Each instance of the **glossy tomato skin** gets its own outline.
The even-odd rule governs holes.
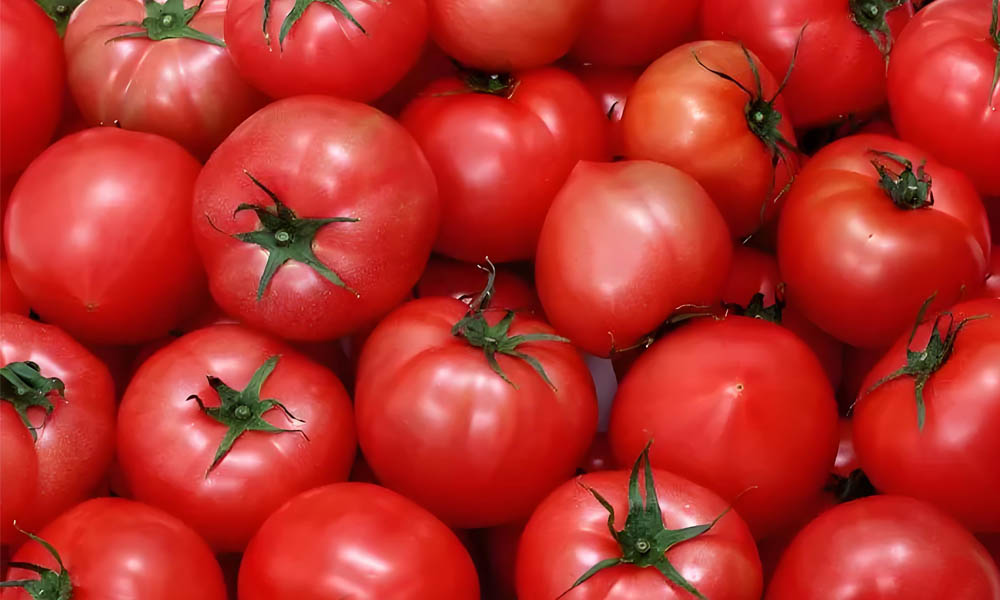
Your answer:
[[[678,47],[659,58],[644,71],[630,94],[623,119],[626,156],[630,158],[656,160],[678,168],[692,176],[701,184],[719,207],[734,237],[739,239],[753,233],[777,213],[776,199],[795,169],[795,160],[786,149],[787,158],[772,167],[772,156],[766,145],[749,128],[745,111],[749,99],[744,91],[698,64],[693,53],[708,67],[727,73],[749,89],[756,89],[750,66],[739,45],[733,42],[699,41]],[[765,98],[769,99],[777,92],[778,84],[771,72],[755,57]],[[794,132],[787,118],[782,118],[777,129],[789,143],[795,144]],[[782,114],[786,114],[784,100],[779,95],[773,106]]]
[[[28,316],[30,308],[13,279],[6,258],[0,258],[0,312],[13,312],[24,316]]]
[[[605,125],[597,103],[577,78],[562,69],[546,68],[513,74],[515,83],[505,96],[471,92],[463,81],[456,77],[441,79],[428,86],[404,111],[400,120],[418,141],[436,175],[443,207],[442,225],[433,249],[438,252],[466,262],[480,262],[487,256],[495,263],[532,258],[540,229],[551,200],[578,160],[602,160],[608,156]]]
[[[584,66],[575,68],[573,72],[581,81],[598,101],[606,120],[610,157],[617,158],[625,156],[624,135],[622,120],[628,96],[639,76],[638,70],[627,68],[605,68]]]
[[[903,139],[920,146],[946,164],[966,173],[983,195],[1000,195],[1000,172],[996,167],[996,158],[1000,153],[1000,87],[991,88],[998,49],[991,41],[988,32],[991,20],[991,3],[974,0],[941,0],[920,11],[896,42],[889,71],[889,102],[893,122]]]
[[[15,521],[20,525],[25,515],[30,515],[37,491],[38,469],[38,461],[31,435],[20,419],[12,405],[6,402],[0,402],[0,506],[3,516],[0,526],[0,544],[7,545],[19,539],[19,535],[14,526]]]
[[[713,305],[719,300],[728,270],[733,249],[725,223],[703,188],[691,177],[674,168],[649,161],[628,161],[613,163],[580,162],[556,198],[548,214],[540,237],[536,262],[536,284],[543,306],[554,327],[585,351],[602,356],[633,345],[656,328],[683,305]]]
[[[703,0],[700,27],[702,39],[738,40],[759,56],[772,74],[782,75],[788,70],[801,29],[805,25],[790,79],[783,93],[789,111],[788,116],[797,129],[821,126],[851,117],[863,117],[874,112],[886,102],[886,59],[866,30],[854,22],[849,2],[838,0]],[[896,39],[914,13],[909,1],[885,14],[891,38]]]
[[[265,103],[264,97],[241,78],[225,47],[190,38],[176,38],[157,41],[146,38],[112,40],[118,36],[146,30],[138,27],[108,25],[141,21],[147,16],[143,0],[91,0],[75,10],[65,38],[69,87],[84,118],[91,125],[119,123],[125,129],[154,133],[176,140],[202,161],[241,122]],[[207,0],[187,25],[192,28],[222,41],[226,0]],[[185,0],[185,8],[198,6],[197,0]]]
[[[212,296],[223,310],[250,326],[294,340],[330,340],[369,326],[402,301],[417,281],[429,255],[439,219],[439,208],[434,177],[418,146],[402,127],[372,107],[345,100],[314,95],[282,100],[269,105],[240,125],[212,156],[197,181],[192,218],[197,245],[206,266]],[[302,262],[291,261],[278,268],[259,300],[256,295],[269,252],[260,246],[235,239],[232,234],[254,231],[262,226],[253,211],[233,212],[244,202],[272,208],[275,204],[245,173],[253,175],[300,218],[348,217],[360,221],[331,223],[319,229],[311,246],[316,258],[333,271],[357,294],[336,285]]]
[[[593,488],[609,502],[619,517],[615,527],[621,528],[628,510],[627,496],[629,472],[625,471],[604,471],[583,475],[556,488],[534,511],[521,537],[516,570],[518,596],[520,600],[544,600],[557,597],[599,560],[621,556],[621,550],[608,531],[608,512],[584,486]],[[721,600],[757,600],[761,594],[760,562],[748,527],[735,511],[730,511],[706,533],[673,547],[665,554],[680,574],[706,597]],[[654,598],[677,600],[691,598],[690,594],[672,584],[655,568],[618,566],[599,573],[564,597],[568,600],[636,600]],[[655,488],[665,527],[676,529],[709,523],[727,508],[728,502],[711,491],[667,471],[654,469]]]
[[[779,529],[803,509],[824,485],[838,448],[837,412],[832,390],[821,365],[805,344],[785,328],[759,319],[731,316],[721,320],[710,318],[696,320],[659,340],[639,358],[620,385],[611,414],[609,438],[619,464],[625,464],[652,439],[651,464],[684,476],[733,500],[743,491],[747,492],[734,505],[759,539]]]
[[[899,496],[872,496],[841,505],[823,513],[804,528],[795,538],[781,559],[765,600],[867,600],[873,598],[884,600],[995,600],[1000,598],[1000,572],[983,546],[954,520],[932,506],[918,500]]]
[[[152,355],[135,374],[123,399],[118,418],[118,456],[128,488],[134,498],[169,511],[199,532],[218,551],[241,551],[264,520],[284,502],[304,490],[347,478],[354,458],[355,436],[349,398],[335,375],[278,340],[237,325],[217,325],[190,333]],[[205,414],[189,397],[196,394],[209,406],[219,406],[219,399],[205,378],[213,375],[237,391],[244,388],[256,370],[273,356],[280,357],[272,374],[265,380],[259,397],[279,400],[298,421],[289,419],[278,407],[263,414],[263,419],[277,427],[302,431],[276,433],[248,431],[237,439],[228,453],[210,470],[214,455],[228,428]],[[172,458],[166,463],[161,462],[164,455]]]
[[[32,307],[47,321],[58,325],[81,341],[98,344],[129,344],[145,342],[164,335],[204,299],[204,274],[192,241],[189,206],[200,164],[176,143],[155,135],[110,128],[94,128],[61,139],[43,153],[20,178],[12,193],[4,224],[4,240],[12,276]]]
[[[794,304],[807,318],[838,339],[854,346],[873,348],[886,347],[911,326],[923,301],[937,293],[931,311],[950,305],[964,295],[976,294],[984,281],[990,248],[990,236],[985,210],[970,181],[964,175],[930,158],[925,152],[909,144],[882,135],[864,134],[841,139],[820,151],[806,165],[789,191],[779,224],[778,263],[786,281],[789,302]],[[870,150],[893,152],[912,161],[915,169],[926,158],[926,172],[932,177],[933,206],[916,209],[900,209],[879,185],[879,174],[870,162],[876,157]],[[888,166],[896,173],[901,167],[889,161]]]
[[[232,0],[228,6],[225,21],[225,35],[230,55],[244,78],[273,99],[308,94],[321,94],[367,102],[375,99],[388,91],[416,62],[428,34],[426,0],[394,0],[390,2],[370,2],[366,0],[344,0],[343,5],[366,31],[360,30],[335,8],[319,2],[309,5],[300,19],[291,27],[283,44],[279,40],[283,21],[296,4],[295,0],[275,0],[270,3],[270,16],[265,33],[262,29],[264,0]]]
[[[619,2],[615,0],[595,0],[588,14],[569,55],[576,61],[602,66],[645,66],[673,48],[694,38],[699,9],[702,0],[678,0],[667,2],[660,0],[634,0],[630,2]]]
[[[70,575],[74,600],[102,600],[110,598],[141,598],[145,600],[225,600],[226,592],[221,569],[208,546],[197,534],[179,520],[158,509],[133,501],[117,498],[97,498],[75,506],[37,533],[55,548]],[[14,555],[13,560],[39,565],[59,572],[58,564],[48,551],[36,542],[28,542]],[[31,597],[21,589],[4,589],[0,596],[5,600],[27,600]],[[13,568],[7,579],[37,579],[38,575],[27,570]]]
[[[475,265],[438,257],[432,257],[414,289],[417,298],[440,296],[455,298],[468,304],[480,294],[486,285],[488,276],[484,270]],[[502,266],[497,269],[489,305],[493,309],[506,309],[540,315],[541,311],[540,303],[532,286],[512,269]]]
[[[5,0],[3,14],[0,19],[0,69],[3,73],[5,90],[0,103],[0,177],[5,179],[20,172],[47,146],[54,132],[60,116],[65,85],[65,64],[61,41],[52,22],[40,7],[31,0]]]
[[[1000,298],[1000,245],[994,245],[991,252],[991,264],[987,278],[982,291],[982,296],[989,298]]]
[[[367,483],[340,483],[314,489],[298,495],[275,512],[258,531],[244,555],[239,574],[239,600],[333,600],[347,597],[360,600],[478,600],[480,591],[475,568],[466,550],[452,531],[426,511],[397,493]]]
[[[359,364],[355,400],[356,418],[361,449],[380,482],[421,504],[450,525],[458,527],[487,527],[526,517],[542,497],[573,474],[597,428],[597,405],[593,382],[582,358],[571,344],[547,341],[525,343],[516,349],[538,359],[556,389],[551,388],[525,361],[497,353],[499,366],[517,387],[506,382],[490,368],[482,349],[471,346],[464,337],[452,336],[451,329],[469,310],[463,302],[448,298],[424,298],[405,304],[384,319],[365,342]],[[509,334],[554,333],[547,324],[523,315],[516,315]],[[493,326],[504,316],[501,310],[487,312],[488,322]]]
[[[1000,299],[980,299],[958,304],[951,308],[956,323],[968,317],[986,317],[969,322],[959,331],[952,351],[941,368],[930,377],[923,391],[926,408],[926,419],[922,431],[918,426],[913,377],[901,377],[872,389],[875,383],[906,364],[907,335],[900,339],[868,374],[854,412],[854,437],[861,465],[876,487],[885,493],[905,495],[925,500],[950,513],[973,531],[1000,532],[1000,475],[995,464],[1000,452]],[[921,326],[909,348],[923,350],[931,334],[932,321]],[[940,333],[946,335],[947,319]]]

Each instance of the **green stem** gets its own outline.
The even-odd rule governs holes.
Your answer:
[[[167,39],[186,38],[218,46],[225,47],[225,43],[221,40],[193,28],[188,25],[201,8],[204,0],[197,5],[189,9],[184,9],[182,0],[167,0],[162,4],[154,0],[143,0],[147,16],[140,22],[126,22],[117,24],[117,26],[125,26],[140,27],[144,30],[125,34],[108,39],[106,43],[110,43],[118,40],[146,38],[155,41],[159,41]]]

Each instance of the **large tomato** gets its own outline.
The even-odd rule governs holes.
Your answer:
[[[481,261],[487,256],[496,263],[533,257],[542,222],[556,192],[578,160],[600,160],[608,156],[604,119],[596,102],[579,80],[567,72],[554,67],[493,77],[470,73],[433,82],[404,111],[400,119],[420,144],[437,177],[443,206],[443,219],[434,250],[467,262]]]
[[[429,255],[440,215],[434,176],[416,143],[401,126],[376,109],[351,101],[327,97],[307,96],[276,101],[248,119],[217,149],[198,177],[192,214],[196,241],[206,266],[212,295],[220,307],[246,324],[295,340],[329,340],[365,328],[401,302],[417,281]]]
[[[678,47],[658,59],[641,75],[630,94],[623,119],[626,156],[630,158],[657,160],[678,168],[693,176],[719,206],[733,237],[742,238],[754,232],[777,213],[777,201],[796,168],[794,133],[790,122],[783,118],[785,111],[778,84],[771,72],[752,55],[733,42],[701,41]]]
[[[732,246],[725,223],[704,189],[688,175],[672,167],[648,161],[629,161],[614,163],[581,162],[557,196],[547,216],[539,242],[536,263],[536,285],[545,310],[555,328],[588,352],[603,356],[635,344],[684,305],[708,305],[717,303],[729,269]]]
[[[991,5],[996,12],[996,2],[989,0],[939,0],[918,13],[900,37],[893,52],[888,75],[888,97],[893,121],[902,138],[920,146],[945,163],[968,174],[982,194],[1000,196],[1000,171],[997,167],[997,158],[1000,154],[1000,90],[995,73],[1000,60],[1000,25],[995,17],[991,18]]]
[[[699,8],[702,0],[632,0],[628,2],[617,0],[594,0],[585,20],[584,25],[569,55],[577,61],[602,66],[645,66],[669,50],[694,38]]]
[[[0,258],[0,312],[12,312],[28,316],[30,308],[13,279],[6,258]]]
[[[123,398],[118,418],[118,457],[127,487],[134,498],[165,509],[195,528],[216,550],[241,551],[266,517],[291,497],[308,489],[347,478],[354,458],[355,436],[350,400],[336,376],[283,343],[237,325],[217,325],[188,334],[152,355],[134,376]]]
[[[307,94],[324,94],[362,101],[374,100],[389,90],[416,62],[427,36],[427,9],[425,0],[370,1],[366,0],[230,0],[225,19],[225,36],[230,54],[244,78],[269,96],[279,98]]]
[[[864,134],[841,139],[818,152],[803,169],[790,191],[779,223],[778,256],[781,272],[788,286],[788,298],[807,318],[838,339],[855,346],[875,348],[888,346],[911,324],[922,303],[936,292],[935,309],[946,307],[964,295],[976,293],[984,281],[990,248],[990,236],[985,209],[970,181],[964,175],[930,158],[925,152],[909,144],[882,135]]]
[[[447,259],[434,257],[428,263],[420,279],[413,290],[417,298],[443,296],[459,299],[468,304],[481,292],[489,277],[488,272],[475,265]],[[493,308],[540,314],[541,310],[539,301],[531,285],[512,269],[502,266],[496,269],[490,304]]]
[[[196,533],[177,519],[157,509],[137,502],[116,498],[98,498],[75,506],[40,531],[13,556],[13,561],[36,566],[29,568],[12,565],[6,582],[20,581],[24,586],[4,589],[0,595],[5,600],[25,600],[42,598],[84,600],[128,599],[157,600],[226,600],[226,592],[221,569],[208,546]]]
[[[239,600],[338,600],[342,599],[431,600],[479,600],[480,592],[475,568],[466,550],[452,531],[422,508],[392,491],[367,483],[340,483],[315,489],[296,496],[268,518],[249,545],[241,563],[239,578]]]
[[[633,69],[623,68],[605,68],[584,66],[575,68],[573,71],[598,101],[606,120],[610,156],[617,159],[625,156],[624,133],[622,119],[628,96],[639,76],[639,72]]]

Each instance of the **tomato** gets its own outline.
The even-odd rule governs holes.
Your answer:
[[[972,530],[1000,532],[1000,473],[995,465],[1000,452],[1000,299],[981,299],[959,304],[915,329],[912,335],[899,340],[867,375],[854,412],[854,437],[860,463],[878,490],[923,499],[952,514]]]
[[[3,74],[4,92],[0,99],[0,177],[5,179],[20,172],[47,146],[54,132],[60,116],[65,85],[65,67],[61,42],[51,21],[33,0],[4,0],[3,12],[0,23],[0,70]]]
[[[13,279],[9,267],[5,258],[0,258],[0,312],[11,312],[23,315],[28,316],[30,308]]]
[[[909,326],[923,301],[936,292],[935,309],[950,305],[963,295],[976,292],[984,280],[991,238],[983,205],[966,176],[928,157],[921,149],[885,136],[864,134],[838,140],[815,155],[800,173],[788,195],[778,228],[778,261],[788,287],[788,300],[810,320],[838,339],[852,345],[870,348],[886,347]]]
[[[994,245],[991,252],[991,262],[987,278],[983,288],[982,297],[1000,298],[1000,245]]]
[[[61,139],[44,152],[20,178],[12,194],[4,223],[4,241],[13,278],[33,309],[45,320],[58,325],[81,341],[102,344],[141,343],[164,335],[203,300],[205,277],[191,238],[189,205],[200,164],[176,143],[158,136],[110,128],[95,128]]]
[[[544,308],[554,327],[585,351],[602,356],[633,345],[685,305],[710,305],[718,302],[729,267],[732,247],[723,218],[703,188],[693,178],[674,168],[648,161],[628,161],[608,164],[580,162],[556,198],[546,218],[538,246],[536,262],[536,285]]]
[[[679,46],[655,61],[640,77],[630,95],[623,119],[626,156],[633,159],[648,159],[667,163],[693,176],[719,206],[733,237],[743,238],[754,232],[777,213],[777,201],[796,168],[794,132],[788,120],[783,118],[785,109],[778,85],[771,73],[752,54],[746,55],[738,44],[731,42],[703,41]],[[740,83],[729,81],[708,69],[728,75]]]
[[[33,443],[28,456],[21,447],[16,458],[3,456],[5,466],[10,459],[16,472],[37,471],[37,483],[32,487],[30,475],[20,482],[30,499],[23,513],[3,502],[2,543],[10,543],[10,521],[16,519],[22,529],[34,531],[74,504],[90,496],[103,477],[112,459],[114,444],[115,399],[112,379],[106,367],[86,349],[57,327],[45,325],[16,314],[4,313],[0,318],[0,375],[2,379],[2,404],[14,407],[21,418],[17,423],[28,432]],[[4,447],[8,442],[11,412],[4,410]],[[3,476],[8,477],[6,465]]]
[[[606,432],[598,432],[593,439],[587,454],[578,466],[578,469],[583,472],[589,472],[611,470],[615,469],[615,461],[608,437]]]
[[[230,55],[244,78],[273,99],[308,94],[320,94],[370,102],[390,90],[417,61],[427,37],[428,26],[426,0],[393,0],[389,2],[373,2],[366,0],[344,0],[333,3],[311,0],[230,0],[225,19],[225,35]]]
[[[407,600],[479,600],[479,587],[475,568],[467,552],[455,534],[428,512],[396,493],[374,485],[362,483],[339,483],[311,490],[295,497],[270,516],[254,537],[243,558],[239,580],[239,600],[327,600],[356,597]]]
[[[1000,195],[1000,171],[996,167],[996,157],[1000,155],[1000,88],[995,80],[995,69],[1000,57],[1000,26],[991,18],[991,0],[942,0],[920,11],[900,37],[894,51],[888,74],[888,98],[893,121],[902,138],[919,146],[950,166],[961,170],[971,178],[980,192],[986,195]]]
[[[572,71],[584,84],[598,101],[606,119],[610,156],[617,158],[624,157],[625,153],[622,119],[628,96],[640,74],[632,69],[617,68],[578,67]]]
[[[295,340],[328,340],[365,328],[401,302],[418,279],[428,257],[437,226],[439,211],[434,177],[415,142],[396,122],[369,106],[336,98],[309,96],[276,101],[249,118],[217,149],[199,176],[194,197],[193,218],[195,239],[207,269],[211,294],[221,308],[247,325]]]
[[[0,596],[5,600],[27,600],[31,598],[47,598],[83,600],[100,600],[114,598],[141,598],[145,600],[225,600],[226,594],[221,568],[205,542],[179,520],[155,508],[120,498],[98,498],[75,506],[40,531],[37,539],[24,545],[13,557],[14,561],[36,565],[47,570],[48,584],[39,582],[39,574],[30,569],[13,567],[7,577],[7,581],[26,580],[38,587],[33,595],[22,589],[4,589]]]
[[[494,77],[473,74],[439,80],[429,86],[402,112],[401,121],[418,141],[437,177],[443,205],[442,224],[434,247],[437,252],[468,262],[476,262],[488,257],[496,263],[532,258],[538,238],[538,234],[552,199],[578,160],[599,160],[606,157],[607,147],[604,119],[596,102],[579,80],[564,70],[548,68]]]
[[[832,390],[819,361],[799,338],[781,326],[758,319],[730,315],[726,319],[702,318],[685,325],[661,338],[638,359],[619,387],[612,409],[609,437],[616,459],[622,465],[651,439],[655,441],[651,454],[652,466],[672,471],[732,499],[746,490],[735,506],[759,539],[781,528],[818,493],[825,483],[838,446],[837,412]]]
[[[822,514],[806,526],[795,538],[781,560],[766,596],[766,600],[826,600],[832,598],[847,600],[864,600],[875,598],[882,600],[995,600],[1000,598],[1000,573],[981,544],[955,521],[930,505],[914,499],[898,496],[874,496],[840,505]]]
[[[580,62],[603,66],[644,66],[678,45],[694,39],[697,19],[701,0],[674,0],[666,3],[661,0],[635,0],[625,3],[614,0],[596,0],[586,17],[583,28],[573,45],[570,56]]]
[[[21,421],[12,403],[2,402],[0,406],[0,507],[3,513],[3,518],[0,522],[0,543],[7,544],[19,538],[13,523],[16,519],[18,523],[26,515],[30,514],[36,494],[38,474],[38,462],[30,430]]]
[[[118,418],[118,460],[133,498],[162,508],[194,527],[216,550],[241,551],[267,516],[298,492],[347,478],[354,458],[355,437],[350,400],[336,376],[280,341],[237,325],[215,325],[181,337],[149,358],[134,376],[123,399]]]
[[[472,264],[441,258],[434,257],[428,263],[414,290],[417,298],[440,296],[456,298],[468,304],[475,298],[482,289],[488,278],[488,272]],[[497,268],[494,283],[494,290],[490,300],[490,307],[537,314],[541,313],[540,303],[531,285],[512,269],[502,266]]]

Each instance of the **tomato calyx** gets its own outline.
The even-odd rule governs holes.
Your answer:
[[[891,31],[886,20],[887,14],[905,4],[907,0],[849,0],[849,5],[852,21],[859,27],[866,31],[873,41],[881,54],[887,67],[891,50],[894,42]]]
[[[284,18],[279,33],[279,47],[283,52],[283,44],[293,25],[301,19],[309,5],[315,2],[320,2],[334,8],[364,35],[368,36],[367,32],[347,8],[341,0],[295,0],[293,7]],[[270,14],[272,0],[264,0],[263,10],[262,32],[269,47],[270,44],[270,35],[267,30]]]
[[[508,98],[510,97],[517,83],[513,75],[508,73],[488,73],[476,70],[462,68],[460,77],[468,89],[476,93],[488,94]]]
[[[934,205],[934,198],[932,188],[932,178],[925,170],[926,161],[922,161],[919,167],[914,171],[912,162],[904,157],[894,153],[875,150],[869,150],[872,154],[890,159],[903,167],[899,173],[895,173],[877,159],[873,159],[871,163],[879,175],[879,184],[888,194],[896,206],[903,209],[912,210],[928,207]]]
[[[277,427],[263,419],[263,415],[274,408],[280,409],[288,419],[302,423],[305,421],[295,417],[282,403],[274,399],[261,399],[260,394],[262,385],[275,368],[280,356],[273,356],[268,359],[255,371],[246,387],[240,391],[231,388],[218,378],[211,375],[207,376],[209,384],[218,395],[220,402],[219,406],[206,406],[198,394],[192,394],[187,400],[195,400],[200,408],[205,414],[228,428],[206,473],[206,478],[233,446],[236,440],[247,431],[259,431],[269,433],[299,433],[308,441],[308,436],[300,429],[286,429]]]
[[[874,495],[878,493],[873,484],[862,469],[859,468],[854,470],[845,477],[835,474],[830,474],[830,480],[824,490],[832,493],[837,503],[840,504],[866,497]]]
[[[43,539],[33,534],[18,529],[20,532],[41,545],[51,554],[56,561],[60,569],[58,572],[35,564],[19,562],[10,562],[9,567],[33,571],[39,575],[39,579],[27,579],[6,581],[0,582],[0,588],[21,588],[34,600],[71,600],[73,592],[70,576],[62,561],[60,556],[53,546]]]
[[[704,534],[731,510],[731,505],[709,523],[673,530],[665,528],[656,493],[654,480],[648,454],[651,443],[649,441],[633,465],[629,479],[628,490],[629,511],[622,531],[615,529],[615,511],[609,502],[596,490],[581,483],[608,512],[608,529],[622,551],[622,556],[604,559],[595,564],[576,580],[571,587],[562,593],[557,599],[562,597],[601,571],[621,565],[631,565],[642,568],[654,567],[670,581],[701,600],[706,600],[704,596],[680,574],[664,554],[674,546]],[[644,466],[645,500],[640,493],[638,476],[640,463]]]
[[[1000,0],[993,0],[992,7],[991,23],[989,33],[997,53],[991,85],[989,92],[989,100],[988,104],[990,108],[995,110],[993,103],[993,96],[996,90],[998,82],[1000,82]]]
[[[167,39],[186,38],[211,44],[225,48],[225,43],[221,40],[191,27],[188,24],[201,8],[204,0],[200,0],[198,5],[184,10],[183,0],[167,0],[162,4],[154,0],[143,0],[147,16],[140,22],[133,21],[116,24],[116,26],[140,27],[145,30],[121,35],[108,39],[106,43],[110,43],[118,40],[127,39],[147,38],[154,41],[159,41]]]
[[[83,0],[34,0],[38,4],[54,22],[59,36],[63,37],[67,25],[70,17],[75,9],[81,4]]]
[[[775,302],[771,305],[765,305],[763,293],[758,292],[754,294],[751,299],[745,307],[732,303],[724,303],[723,306],[729,313],[741,316],[760,319],[780,325],[782,321],[782,313],[785,306],[784,300],[776,294]]]
[[[46,417],[51,414],[54,408],[48,397],[53,392],[65,399],[65,385],[59,378],[42,376],[40,366],[33,362],[25,361],[10,363],[0,369],[0,399],[11,403],[22,422],[32,435],[33,440],[37,440],[37,430],[41,428],[32,424],[27,415],[28,409],[32,407],[41,407],[45,412]]]

